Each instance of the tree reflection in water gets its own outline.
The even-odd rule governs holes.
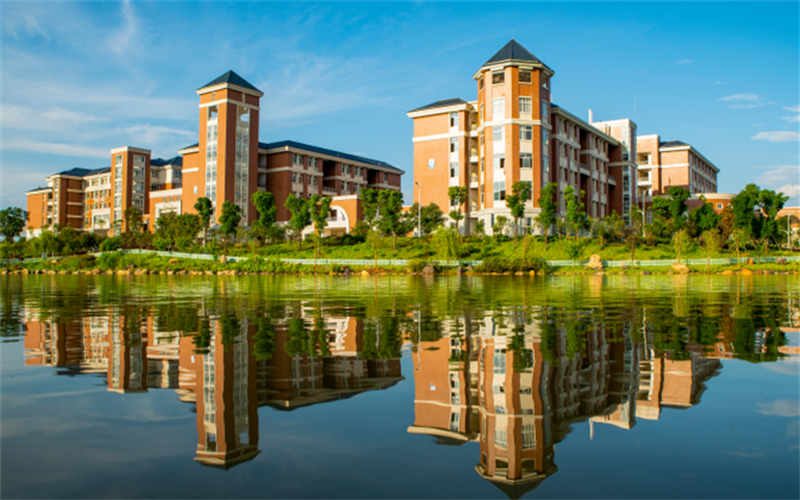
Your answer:
[[[721,373],[720,359],[736,357],[751,362],[775,361],[784,355],[785,333],[797,306],[787,293],[758,294],[758,281],[741,281],[732,286],[714,286],[716,277],[670,282],[650,280],[647,288],[636,278],[597,282],[594,277],[556,280],[472,278],[435,279],[409,278],[360,279],[287,277],[223,277],[45,276],[3,277],[2,334],[7,342],[25,338],[26,364],[55,366],[59,375],[103,374],[109,391],[128,394],[170,389],[195,410],[198,436],[195,458],[202,465],[227,469],[259,455],[258,407],[266,405],[283,411],[348,398],[369,391],[388,389],[404,379],[400,363],[404,346],[412,353],[415,415],[407,432],[432,436],[439,445],[480,444],[475,472],[515,499],[557,471],[554,448],[578,422],[589,421],[592,434],[603,424],[630,430],[639,419],[659,420],[662,408],[687,408],[699,403],[708,379]]]

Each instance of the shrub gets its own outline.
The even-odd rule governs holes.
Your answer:
[[[100,245],[100,250],[103,252],[112,252],[121,249],[123,244],[122,237],[117,236],[115,237],[106,238]]]
[[[344,246],[349,246],[364,243],[366,240],[366,236],[363,235],[345,234],[340,237],[339,243]]]
[[[410,259],[408,262],[408,270],[412,272],[421,272],[428,264],[425,260],[421,259]]]

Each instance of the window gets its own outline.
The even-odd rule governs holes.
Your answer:
[[[494,182],[493,186],[494,196],[495,201],[505,200],[505,181],[501,181],[499,182]],[[496,370],[495,373],[499,373]],[[505,371],[501,372],[505,374]]]
[[[122,165],[122,155],[116,155],[115,158],[115,166],[119,166]]]
[[[492,109],[492,120],[496,120],[504,118],[505,104],[505,100],[503,96],[499,98],[494,98],[492,101],[493,108]]]
[[[458,113],[450,113],[450,127],[458,127]]]
[[[523,141],[532,141],[532,126],[530,125],[520,125],[520,140]]]
[[[458,162],[451,162],[450,165],[450,177],[453,178],[457,178],[458,176]]]
[[[493,85],[503,84],[505,80],[504,76],[505,78],[504,72],[501,71],[499,72],[492,73],[492,81]]]
[[[384,183],[388,183],[388,173],[385,173],[384,171],[383,175],[383,179]]]
[[[519,73],[519,83],[528,83],[528,84],[532,82],[532,74],[530,70],[520,70]]]
[[[495,154],[494,157],[494,169],[503,169],[504,167],[505,159],[504,154]]]
[[[549,148],[549,133],[546,129],[542,129],[542,140],[544,148]],[[547,149],[544,150],[547,151]]]
[[[479,91],[483,90],[484,86],[484,77],[482,74],[481,77],[479,81]]]
[[[542,112],[541,118],[542,122],[547,123],[549,118],[549,109],[548,102],[543,100],[541,102],[541,114]]]
[[[503,127],[501,126],[496,126],[492,128],[493,141],[502,141],[503,139]]]
[[[458,152],[458,138],[450,138],[450,152]]]
[[[716,206],[717,209],[723,209],[723,204],[721,203],[717,203]]]
[[[546,89],[548,88],[548,77],[544,75],[542,75],[541,79],[542,83],[542,87]]]
[[[532,113],[532,97],[519,97],[519,113]]]
[[[480,104],[479,109],[479,118],[480,122],[483,122],[484,120],[484,104]]]
[[[532,168],[533,164],[532,157],[532,153],[520,153],[520,168]]]

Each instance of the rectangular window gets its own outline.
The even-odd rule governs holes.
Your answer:
[[[479,81],[479,91],[483,90],[484,86],[484,79],[483,75],[481,75],[481,79]]]
[[[506,98],[502,97],[492,99],[492,120],[496,121],[497,120],[504,118],[505,106],[505,99]]]
[[[530,125],[520,125],[520,140],[523,141],[532,141],[532,126]]]
[[[457,112],[455,113],[450,113],[450,127],[458,127],[458,114]]]
[[[384,171],[383,175],[383,179],[384,183],[388,183],[388,173],[385,173]]]
[[[492,85],[500,85],[506,82],[506,74],[501,71],[496,72],[498,73],[492,73]]]
[[[493,141],[502,141],[503,139],[503,126],[496,126],[492,128]]]
[[[494,157],[494,169],[504,169],[505,163],[505,159],[504,154],[495,154]]]
[[[458,152],[458,138],[451,138],[450,141],[450,152]]]
[[[479,118],[480,122],[483,122],[484,120],[484,104],[480,104],[479,109]]]
[[[519,97],[519,113],[532,113],[532,97]]]
[[[522,83],[531,83],[532,81],[532,74],[530,70],[520,70],[519,73],[519,82]]]
[[[532,153],[520,153],[520,168],[532,168],[533,164],[532,155]]]
[[[459,166],[458,162],[451,162],[450,165],[450,177],[453,178],[457,178],[458,176],[458,166]]]
[[[494,182],[493,186],[494,188],[494,200],[499,201],[505,199],[505,180],[500,182]]]

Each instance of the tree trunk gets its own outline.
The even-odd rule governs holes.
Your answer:
[[[396,244],[397,240],[397,236],[396,232],[394,233],[393,234],[393,249],[396,253],[397,251],[397,246]]]

